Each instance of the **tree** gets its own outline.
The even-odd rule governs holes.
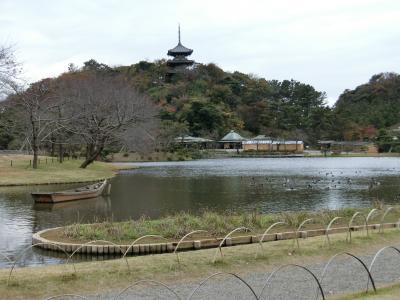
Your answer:
[[[149,124],[155,121],[158,113],[158,109],[148,97],[138,92],[124,76],[112,76],[107,74],[95,72],[87,72],[77,76],[72,76],[64,80],[60,85],[58,92],[58,97],[69,103],[66,107],[66,113],[71,120],[65,129],[77,135],[86,145],[86,160],[82,163],[81,168],[85,168],[90,164],[99,156],[106,146],[126,140],[126,136],[129,135],[130,130],[136,129],[134,136],[141,132],[141,136],[146,136],[145,140],[151,140],[151,134],[145,129]]]
[[[0,45],[0,101],[8,95],[15,91],[16,86],[18,79],[18,75],[20,71],[19,69],[19,65],[16,61],[14,56],[14,52],[12,47],[6,47]]]
[[[26,144],[30,144],[33,154],[32,168],[36,169],[38,165],[38,157],[40,146],[44,141],[49,140],[50,136],[58,131],[62,128],[59,123],[63,120],[54,116],[57,112],[62,104],[55,96],[53,86],[53,81],[49,79],[44,79],[44,80],[31,84],[26,91],[17,91],[16,95],[11,99],[10,104],[15,108],[18,113],[19,122],[24,130]]]
[[[360,85],[353,90],[345,90],[340,96],[334,107],[334,111],[336,116],[348,122],[353,122],[361,126],[372,126],[378,129],[389,127],[398,123],[400,118],[400,75],[395,73],[381,73],[372,76],[368,83]]]
[[[189,110],[186,115],[186,120],[189,124],[190,130],[194,135],[199,135],[203,131],[212,132],[218,129],[223,123],[223,116],[220,110],[214,105],[205,101],[194,101],[191,105]]]
[[[177,137],[181,137],[183,143],[183,140],[184,136],[189,134],[189,130],[187,122],[180,123],[169,120],[165,120],[162,122],[161,133],[160,131],[159,141],[161,145],[164,149],[169,149],[177,141],[175,140]]]

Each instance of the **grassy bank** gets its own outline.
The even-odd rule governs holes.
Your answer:
[[[78,168],[83,160],[66,160],[62,163],[58,163],[56,158],[46,157],[40,157],[40,161],[38,169],[33,169],[30,165],[31,156],[25,155],[0,155],[0,186],[23,185],[45,184],[58,183],[87,182],[100,180],[106,178],[110,178],[114,176],[116,172],[116,168],[113,165],[101,162],[96,162],[85,169]]]
[[[366,216],[371,209],[355,209],[349,208],[339,210],[330,210],[315,212],[288,212],[276,214],[263,214],[243,212],[239,214],[235,213],[219,213],[206,211],[201,214],[197,215],[186,213],[179,213],[154,220],[143,217],[137,220],[121,222],[114,222],[110,221],[92,224],[74,224],[54,231],[50,231],[44,234],[43,237],[52,240],[67,242],[85,242],[93,240],[107,240],[115,243],[128,244],[140,237],[146,235],[160,235],[173,241],[179,239],[189,232],[196,230],[206,230],[206,233],[200,233],[191,237],[193,238],[206,237],[222,237],[232,230],[243,226],[249,228],[254,233],[263,233],[268,227],[276,222],[286,222],[276,227],[269,232],[278,232],[295,230],[304,220],[311,219],[301,228],[306,229],[325,228],[334,217],[341,217],[334,222],[332,228],[339,226],[347,226],[350,219],[356,211],[361,211]],[[397,213],[393,210],[385,217],[385,222],[396,222],[398,219]],[[383,210],[376,213],[370,218],[370,222],[379,223]],[[354,219],[353,225],[363,225],[364,219],[360,216]],[[242,235],[243,231],[237,233]]]
[[[74,274],[72,266],[65,265],[22,268],[18,268],[12,278],[11,285],[7,287],[7,281],[9,270],[0,270],[0,299],[43,299],[57,294],[72,293],[86,295],[120,290],[138,280],[148,279],[161,281],[168,284],[183,283],[198,283],[206,277],[217,272],[232,272],[242,276],[256,272],[270,272],[280,265],[290,263],[295,263],[303,265],[310,265],[325,261],[338,252],[347,251],[357,255],[372,254],[383,246],[400,244],[400,235],[398,229],[386,230],[384,234],[373,233],[367,238],[364,233],[355,231],[352,244],[345,242],[346,234],[337,234],[328,248],[324,242],[324,237],[315,237],[302,240],[300,249],[293,250],[293,241],[278,241],[264,244],[264,252],[255,258],[255,254],[259,249],[259,245],[253,244],[224,248],[224,261],[215,264],[211,262],[216,250],[210,249],[181,253],[180,258],[181,263],[179,268],[174,253],[133,257],[127,258],[132,271],[128,273],[125,261],[120,259],[114,260],[82,263],[76,264],[76,274]]]
[[[374,300],[398,300],[400,297],[400,284],[398,283],[396,284],[390,285],[382,287],[378,289],[376,294],[374,293],[367,294],[364,292],[360,292],[344,296],[336,297],[332,299],[339,300],[357,300],[361,299]]]
[[[136,153],[114,153],[107,156],[107,160],[108,159],[113,162],[139,162],[162,161],[176,161],[191,160],[192,158],[189,151],[180,151],[178,152],[156,152],[145,154],[147,155]]]
[[[351,152],[345,153],[347,152],[341,152],[343,153],[333,154],[328,154],[326,157],[347,157],[351,158],[352,157],[400,157],[400,153],[396,153],[392,152],[392,153],[387,152],[381,153],[355,153]],[[315,155],[309,154],[311,155],[305,155],[308,157],[325,157],[324,155],[323,154],[319,155]]]

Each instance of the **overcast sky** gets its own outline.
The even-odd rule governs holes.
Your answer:
[[[68,0],[44,1],[0,0],[0,44],[15,44],[17,59],[23,63],[25,77],[32,81],[51,76],[55,76],[66,70],[69,62],[79,65],[91,58],[110,65],[128,65],[143,60],[153,60],[166,57],[167,50],[177,44],[177,23],[181,23],[182,43],[193,50],[192,59],[202,63],[213,62],[225,70],[250,73],[269,79],[293,79],[313,85],[316,89],[327,93],[329,104],[333,103],[345,88],[351,89],[367,81],[375,73],[390,71],[400,72],[400,0],[388,0],[284,1],[222,1],[214,0],[184,1],[161,0],[133,1]]]

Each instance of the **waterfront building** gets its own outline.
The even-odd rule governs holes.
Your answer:
[[[227,134],[219,141],[222,145],[222,148],[225,149],[241,149],[242,147],[242,142],[246,140],[246,139],[241,136],[241,135],[237,133],[233,130],[232,130]]]
[[[320,146],[321,151],[325,152],[330,151],[334,153],[348,152],[363,153],[374,154],[378,153],[378,148],[376,144],[372,142],[354,141],[338,141],[328,140],[325,140],[321,141],[317,141]]]
[[[242,147],[244,151],[259,151],[282,152],[294,152],[298,153],[304,151],[304,145],[303,141],[294,140],[274,139],[269,137],[261,136],[256,137],[242,142]]]
[[[180,144],[184,146],[186,148],[190,148],[207,149],[211,148],[215,145],[213,140],[199,137],[195,137],[187,135],[183,136],[177,137],[174,140],[175,144]]]

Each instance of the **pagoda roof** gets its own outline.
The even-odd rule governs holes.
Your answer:
[[[192,54],[193,50],[188,48],[187,48],[180,43],[182,42],[179,42],[178,45],[173,48],[169,50],[168,51],[168,55],[172,56],[177,55],[188,55]]]
[[[186,65],[190,65],[194,63],[194,61],[193,60],[189,60],[184,57],[174,57],[176,58],[167,61],[167,65],[177,65],[181,64]]]
[[[174,56],[185,55],[183,56],[191,55],[193,51],[192,49],[187,48],[181,44],[181,39],[180,24],[178,27],[178,45],[173,48],[169,50],[167,54],[170,56]]]

